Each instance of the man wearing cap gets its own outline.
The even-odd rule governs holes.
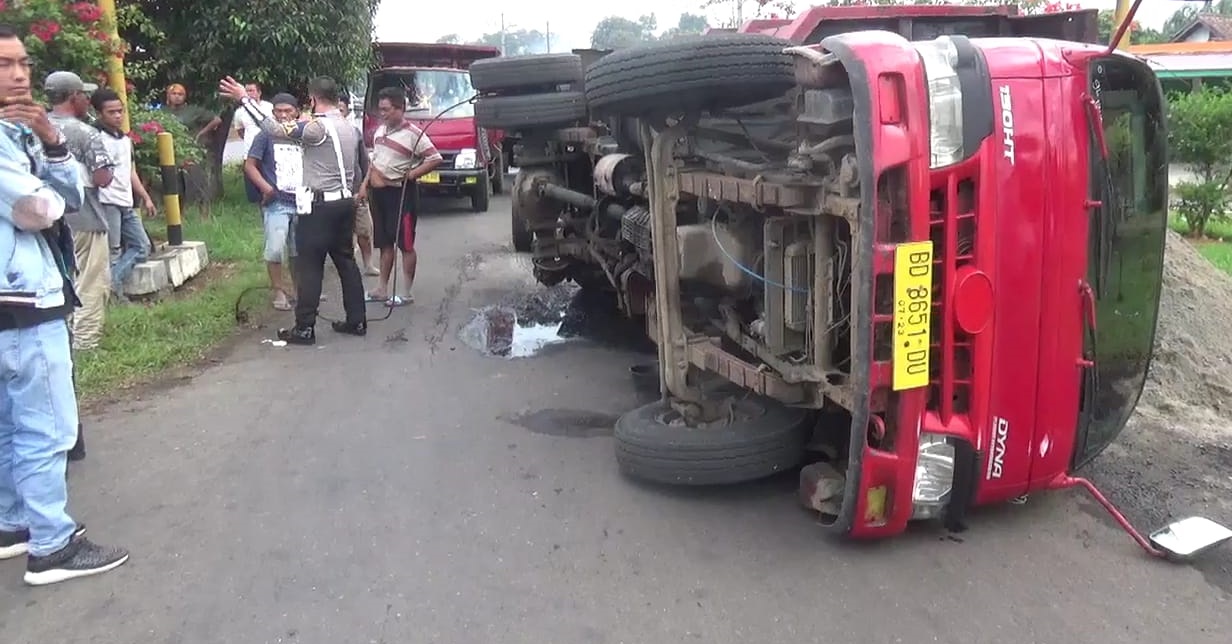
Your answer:
[[[294,327],[278,330],[279,339],[295,345],[315,345],[315,328],[324,276],[324,262],[327,256],[333,261],[340,278],[346,319],[332,324],[334,332],[358,336],[366,336],[367,324],[362,276],[354,255],[354,187],[357,181],[357,132],[338,110],[339,88],[334,80],[321,76],[310,81],[308,91],[313,108],[311,119],[281,124],[248,96],[244,86],[228,76],[219,82],[220,93],[239,102],[262,130],[274,140],[290,140],[303,144],[304,186],[297,194],[297,214],[295,224],[295,279],[297,290]]]
[[[110,258],[109,229],[105,212],[99,200],[99,190],[112,182],[115,163],[108,154],[100,132],[82,120],[87,116],[90,104],[88,93],[97,89],[97,85],[86,83],[74,72],[56,71],[45,78],[44,89],[52,108],[49,118],[65,135],[67,147],[79,166],[84,186],[84,200],[80,208],[66,212],[65,219],[73,236],[77,272],[75,284],[82,306],[72,314],[71,328],[74,350],[89,350],[97,347],[103,332],[105,308],[110,289]]]
[[[244,174],[259,193],[258,201],[264,221],[264,257],[273,294],[272,307],[278,310],[290,310],[291,290],[283,283],[283,257],[293,258],[293,249],[287,244],[292,235],[291,225],[295,215],[295,193],[302,186],[303,154],[299,144],[285,140],[275,141],[259,129],[247,153],[244,165]],[[294,123],[298,116],[298,102],[291,94],[281,93],[274,96],[271,104],[274,117],[279,123]]]

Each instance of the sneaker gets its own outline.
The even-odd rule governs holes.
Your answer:
[[[277,335],[279,339],[293,345],[309,346],[315,344],[315,330],[311,327],[298,327],[288,328],[283,328],[278,330]]]
[[[343,334],[347,334],[361,337],[366,335],[367,329],[367,322],[333,322],[332,327],[335,332]]]
[[[6,560],[26,555],[28,551],[29,531],[24,529],[16,532],[0,531],[0,560]],[[78,524],[77,529],[74,533],[73,538],[75,538],[85,534],[85,524]]]
[[[129,553],[121,548],[99,546],[91,542],[85,536],[74,536],[66,546],[57,552],[41,557],[28,556],[27,570],[24,579],[26,584],[34,586],[43,586],[78,578],[100,574],[116,568],[129,560]]]

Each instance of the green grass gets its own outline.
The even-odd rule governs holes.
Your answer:
[[[75,357],[79,395],[88,400],[112,394],[127,386],[150,382],[167,369],[192,363],[202,358],[205,353],[235,332],[234,303],[244,289],[265,284],[265,271],[261,256],[263,241],[261,220],[253,204],[248,203],[237,171],[229,168],[225,175],[225,198],[213,205],[207,221],[195,206],[186,207],[182,215],[184,239],[205,242],[210,256],[210,267],[160,302],[110,306],[107,311],[103,340],[96,350],[79,352]],[[146,220],[146,228],[155,240],[165,239],[165,221],[161,219]]]
[[[1199,253],[1224,272],[1232,275],[1232,222],[1209,222],[1206,229],[1206,240],[1193,240]],[[1184,235],[1188,235],[1189,228],[1181,217],[1174,215],[1170,219],[1170,225],[1173,230]]]

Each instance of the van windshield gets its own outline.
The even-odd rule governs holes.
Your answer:
[[[407,116],[414,119],[447,118],[465,118],[474,116],[473,103],[464,102],[475,94],[470,82],[469,74],[464,70],[440,69],[389,69],[373,73],[369,85],[368,97],[365,109],[369,114],[377,114],[378,91],[390,86],[403,88],[408,98]]]
[[[1118,435],[1134,410],[1146,379],[1152,353],[1161,287],[1166,228],[1168,179],[1166,137],[1162,94],[1154,75],[1143,63],[1123,56],[1096,58],[1091,64],[1090,91],[1100,110],[1108,158],[1104,160],[1094,130],[1089,140],[1092,197],[1103,205],[1091,210],[1088,281],[1094,292],[1096,330],[1086,334],[1086,354],[1095,362],[1084,378],[1083,407],[1074,455],[1075,468],[1091,460]]]

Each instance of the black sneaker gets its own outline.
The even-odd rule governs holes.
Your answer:
[[[313,327],[298,327],[279,329],[277,334],[279,339],[293,345],[298,345],[307,346],[315,344],[315,332]]]
[[[5,560],[15,558],[27,554],[28,550],[28,543],[30,536],[28,530],[21,530],[16,532],[0,531],[0,560]],[[74,538],[84,535],[85,531],[85,525],[79,523],[77,529],[74,533]]]
[[[366,335],[367,329],[367,323],[366,322],[333,322],[332,327],[335,332],[343,334],[347,334],[361,337]]]
[[[43,557],[28,556],[27,570],[24,579],[26,584],[34,586],[43,586],[78,578],[100,574],[116,568],[125,563],[129,558],[129,553],[125,549],[95,545],[83,536],[74,536],[66,546],[59,551]]]

